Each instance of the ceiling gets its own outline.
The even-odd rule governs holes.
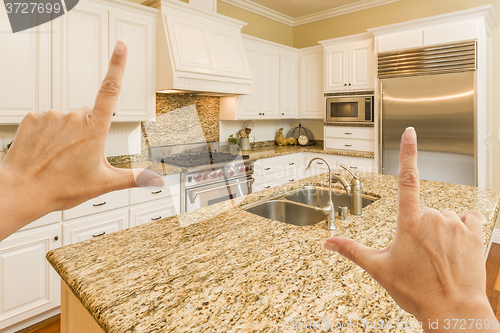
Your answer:
[[[309,15],[314,14],[328,10],[334,9],[359,3],[364,1],[356,0],[252,0],[253,2],[283,14],[292,18],[296,18]]]

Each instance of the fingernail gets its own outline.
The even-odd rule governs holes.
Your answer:
[[[405,142],[410,143],[415,143],[416,141],[416,132],[414,128],[412,127],[407,127],[403,135]]]
[[[125,41],[121,40],[118,40],[115,46],[114,51],[115,54],[119,55],[123,54],[124,51],[126,47],[126,45]]]
[[[323,247],[328,250],[338,252],[338,246],[334,240],[332,239],[328,239],[323,243]]]

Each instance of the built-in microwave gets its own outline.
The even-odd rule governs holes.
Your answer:
[[[326,116],[325,118],[326,122],[373,122],[373,107],[374,95],[364,95],[362,96],[344,96],[326,97]]]

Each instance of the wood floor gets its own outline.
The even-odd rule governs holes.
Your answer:
[[[486,262],[487,278],[487,293],[490,303],[497,318],[500,322],[500,244],[493,243]],[[59,315],[57,315],[33,326],[17,332],[18,333],[60,333],[60,320]]]

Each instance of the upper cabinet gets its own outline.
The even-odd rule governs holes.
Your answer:
[[[158,15],[157,38],[157,91],[163,91],[178,90],[182,91],[209,92],[228,94],[248,94],[252,92],[252,79],[241,35],[241,29],[246,23],[175,0],[150,0],[145,3],[161,10]]]
[[[45,112],[51,108],[51,79],[50,22],[32,29],[28,32],[10,33],[11,29],[6,11],[2,9],[0,13],[0,30],[5,33],[0,33],[0,71],[1,75],[0,84],[0,124],[18,124],[28,112]]]
[[[317,46],[299,50],[299,60],[300,64],[299,68],[300,74],[300,81],[299,85],[300,99],[299,110],[301,119],[324,119],[325,111],[325,102],[323,88],[324,67],[323,64],[323,46]]]
[[[299,58],[296,50],[294,49],[248,36],[244,36],[244,42],[245,50],[253,80],[253,90],[252,94],[233,97],[221,97],[220,120],[255,119],[294,119],[299,117]]]
[[[319,42],[324,46],[324,63],[325,67],[324,92],[332,92],[352,90],[372,90],[374,87],[374,65],[375,61],[373,47],[373,37],[369,32],[357,35],[333,39]]]
[[[53,107],[63,112],[68,112],[94,103],[95,97],[106,74],[110,58],[117,40],[122,39],[127,42],[128,57],[120,96],[117,103],[113,120],[126,122],[150,120],[155,117],[155,97],[156,87],[155,58],[156,10],[143,6],[112,1],[85,1],[66,14],[53,21],[53,76],[52,85]]]

